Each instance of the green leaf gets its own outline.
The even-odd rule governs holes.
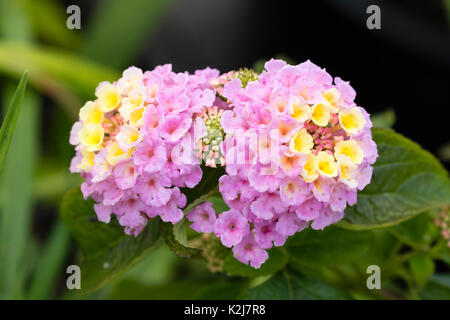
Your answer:
[[[28,69],[30,73],[30,82],[39,90],[45,94],[50,96],[63,106],[68,114],[74,119],[78,116],[78,111],[82,104],[82,99],[93,99],[96,86],[102,81],[113,81],[119,78],[119,74],[109,68],[78,57],[76,55],[63,51],[46,47],[12,42],[0,41],[0,72],[15,77],[19,76],[24,69]]]
[[[371,115],[371,122],[372,120],[373,127],[386,128],[392,128],[395,123],[396,119],[395,111],[392,109],[386,109],[388,110]]]
[[[339,222],[338,226],[354,230],[366,229],[390,226],[401,222],[427,210],[443,206],[450,203],[450,182],[447,172],[435,157],[415,143],[389,129],[376,128],[372,130],[373,137],[378,147],[379,157],[374,165],[374,170],[371,183],[362,191],[358,193],[358,200],[357,204],[346,209],[344,219]]]
[[[20,110],[24,96],[28,78],[28,73],[26,70],[20,81],[9,105],[8,110],[1,127],[0,132],[0,173],[1,173],[13,136],[16,126],[19,115]]]
[[[421,287],[426,284],[430,276],[434,273],[435,267],[433,259],[429,256],[425,254],[420,253],[411,257],[409,261],[409,266],[412,274],[414,278]]]
[[[391,258],[392,251],[398,242],[398,241],[388,230],[390,229],[376,229],[372,230],[373,236],[371,239],[370,244],[367,250],[358,258],[356,262],[365,273],[368,266],[373,265],[377,265],[382,268],[384,264],[389,263],[392,257]]]
[[[291,270],[284,270],[279,272],[263,283],[256,287],[250,289],[240,298],[251,300],[334,300],[347,299],[347,296],[326,283],[316,279]]]
[[[124,68],[141,52],[143,44],[148,38],[161,20],[169,8],[173,1],[163,0],[135,0],[131,1],[115,0],[100,1],[96,11],[91,18],[88,30],[84,53],[86,56],[105,64],[120,68]]]
[[[302,266],[313,267],[325,265],[329,266],[351,261],[355,260],[366,251],[370,244],[372,239],[372,231],[361,231],[357,232],[349,231],[334,227],[327,227],[324,231],[319,230],[307,229],[300,232],[295,235],[288,240],[287,246],[290,257],[290,263],[299,269],[302,269]]]
[[[425,212],[413,218],[399,224],[389,229],[395,237],[396,237],[402,242],[416,249],[423,250],[427,248],[429,244],[433,241],[438,232],[437,228],[433,222],[432,218]]]
[[[438,259],[446,264],[450,267],[450,248],[447,243],[449,241],[442,237],[443,238],[440,238],[438,243],[433,247],[432,252],[431,251],[432,255],[435,259]]]
[[[269,259],[258,269],[254,269],[253,267],[244,264],[240,262],[230,254],[225,258],[223,269],[228,275],[232,276],[253,277],[251,278],[262,276],[275,274],[278,271],[285,267],[288,261],[288,255],[285,249],[281,248],[273,248],[268,251],[269,255]]]
[[[168,247],[163,244],[151,252],[141,261],[127,271],[119,278],[113,284],[119,283],[125,279],[132,279],[140,282],[140,284],[147,285],[160,285],[169,281],[173,278],[177,271],[177,264],[180,260],[173,253]]]
[[[183,209],[185,215],[187,214],[197,206],[203,202],[208,200],[208,198],[215,196],[219,193],[218,186],[218,180],[225,172],[223,167],[218,168],[214,168],[202,166],[203,176],[202,174],[202,179],[196,187],[192,188],[182,188],[182,192],[186,195],[187,201],[187,205],[185,209]]]
[[[161,222],[161,232],[164,240],[168,247],[176,254],[182,257],[190,257],[199,254],[200,250],[192,247],[187,244],[186,245],[175,239],[174,227],[171,223]],[[185,232],[186,230],[185,226],[184,228]]]
[[[183,218],[180,222],[174,225],[173,224],[173,229],[174,239],[178,242],[184,246],[189,247],[190,247],[187,237],[187,229],[189,221],[188,222],[187,218]]]
[[[93,210],[93,200],[84,201],[79,187],[73,189],[66,194],[63,199],[60,208],[61,218],[80,246],[83,253],[83,262],[81,266],[82,274],[82,278],[81,285],[84,292],[90,291],[101,287],[122,273],[136,263],[151,250],[156,247],[160,234],[159,219],[152,219],[144,230],[136,237],[126,235],[115,219],[109,225],[98,221]]]
[[[230,209],[221,196],[214,196],[207,199],[213,204],[213,207],[216,213],[221,213]]]
[[[427,300],[450,300],[450,274],[446,273],[447,274],[436,274],[431,277],[427,285],[420,294],[421,298]]]

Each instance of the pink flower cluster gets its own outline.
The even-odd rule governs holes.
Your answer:
[[[120,224],[125,227],[125,232],[136,236],[145,226],[149,219],[159,215],[163,221],[176,223],[183,218],[182,208],[186,205],[186,197],[179,191],[181,187],[193,188],[201,180],[202,172],[198,161],[186,161],[177,158],[184,148],[188,148],[195,130],[204,131],[204,125],[198,116],[216,100],[215,91],[209,88],[209,82],[220,74],[217,70],[207,69],[198,71],[193,75],[172,72],[171,65],[163,65],[145,73],[140,69],[131,67],[123,72],[122,77],[114,83],[104,82],[99,84],[96,91],[96,99],[87,103],[81,108],[79,121],[74,124],[71,132],[70,143],[75,146],[76,154],[71,163],[70,172],[79,172],[86,179],[81,187],[84,198],[92,197],[95,201],[94,209],[100,221],[109,223],[112,214],[116,215]]]
[[[226,174],[217,181],[224,201],[231,209],[217,215],[210,202],[204,202],[187,215],[193,230],[203,233],[214,233],[226,247],[231,248],[236,259],[257,269],[268,259],[267,249],[284,244],[287,238],[309,226],[314,229],[322,229],[343,217],[346,206],[355,204],[358,190],[362,190],[371,180],[372,166],[378,155],[370,130],[372,125],[368,113],[354,102],[356,93],[349,83],[337,78],[333,78],[324,70],[309,61],[293,66],[281,60],[272,59],[265,64],[265,69],[259,76],[248,68],[220,75],[216,69],[197,70],[194,74],[172,72],[171,65],[158,66],[154,70],[145,72],[134,67],[125,70],[119,81],[100,83],[95,92],[96,99],[88,102],[80,109],[79,120],[73,126],[69,142],[75,146],[76,154],[71,163],[71,172],[79,172],[86,180],[81,187],[85,198],[92,197],[96,203],[94,208],[99,220],[108,223],[113,213],[128,234],[138,235],[150,219],[159,215],[163,221],[175,224],[182,219],[187,197],[179,190],[183,187],[193,188],[201,181],[202,173],[199,160],[212,167],[225,165]]]
[[[371,180],[372,165],[378,156],[376,146],[371,136],[371,121],[366,111],[354,103],[355,91],[348,83],[338,78],[333,79],[327,72],[309,61],[293,66],[281,60],[270,60],[265,65],[265,69],[255,81],[251,81],[244,87],[239,79],[235,78],[225,84],[222,95],[231,103],[231,110],[226,110],[221,117],[221,124],[226,136],[221,148],[225,156],[226,174],[219,179],[219,189],[230,210],[216,216],[210,204],[206,203],[196,208],[187,218],[194,222],[191,227],[198,232],[214,232],[224,246],[231,247],[235,258],[258,269],[268,257],[267,249],[284,244],[287,238],[309,226],[314,229],[321,229],[343,218],[345,206],[355,204],[358,190],[362,190]]]

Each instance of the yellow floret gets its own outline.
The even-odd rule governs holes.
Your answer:
[[[361,147],[356,141],[352,140],[349,140],[345,141],[341,141],[337,143],[334,150],[335,150],[335,157],[338,159],[345,156],[346,157],[350,158],[351,161],[356,164],[360,164],[363,160],[363,155],[364,157],[363,151]]]
[[[332,155],[324,151],[322,151],[317,154],[316,163],[316,168],[320,175],[321,175],[332,178],[337,176],[338,174],[338,163],[337,163]]]
[[[292,98],[292,99],[290,103],[290,115],[295,119],[300,122],[304,122],[310,120],[311,118],[311,109],[308,104],[304,103],[302,100],[297,97]]]
[[[316,104],[312,107],[312,120],[316,125],[321,126],[327,126],[328,123],[330,119],[330,107],[328,101],[325,100],[321,102]]]
[[[107,150],[106,158],[108,163],[113,166],[118,162],[129,157],[132,153],[132,149],[128,150],[128,152],[123,151],[119,146],[117,142],[112,142],[109,146]]]
[[[305,128],[303,128],[292,135],[289,145],[289,147],[291,152],[296,153],[302,153],[309,154],[314,145],[312,136],[307,132]]]
[[[358,107],[354,107],[348,110],[341,110],[339,113],[339,119],[341,127],[349,134],[355,134],[360,132],[365,126],[366,120],[360,109]]]
[[[99,150],[103,147],[102,146],[104,135],[104,130],[101,125],[89,124],[85,124],[79,132],[79,139],[81,144],[85,147],[87,151],[91,152]]]
[[[355,188],[357,186],[357,182],[354,178],[354,171],[357,167],[357,165],[351,161],[348,157],[341,157],[338,161],[339,163],[341,175],[340,176],[340,181],[344,183],[351,188]]]
[[[131,67],[123,72],[122,78],[117,82],[117,87],[122,94],[124,95],[128,95],[130,91],[134,90],[134,89],[142,86],[143,84],[143,75],[142,70],[139,69],[134,67]]]
[[[129,149],[134,147],[140,140],[141,136],[139,131],[138,128],[130,126],[131,125],[123,125],[120,129],[119,133],[116,136],[116,140],[118,143],[121,149],[125,150],[129,150]]]
[[[115,86],[108,82],[103,82],[97,87],[96,94],[101,111],[106,113],[111,111],[115,109],[120,103],[120,94]]]
[[[119,109],[120,116],[125,120],[123,121],[129,121],[130,117],[130,115],[136,107],[135,106],[131,104],[126,102],[126,99],[128,98],[124,98],[122,102],[122,106]]]
[[[83,171],[89,171],[92,167],[94,164],[94,160],[95,154],[94,152],[90,152],[83,149],[79,152],[81,152],[82,158],[81,162],[78,164],[78,168]]]
[[[101,124],[101,123],[103,119],[103,113],[100,109],[99,103],[91,101],[89,101],[80,109],[79,116],[80,120],[84,123],[97,124]]]
[[[138,127],[142,126],[144,123],[144,117],[143,117],[146,110],[146,107],[139,107],[135,109],[130,113],[130,120],[129,118],[130,125]]]
[[[302,176],[306,182],[311,182],[317,179],[319,175],[319,174],[316,167],[316,156],[313,154],[309,154],[306,162],[303,168],[303,170],[301,174]]]
[[[330,89],[329,89],[323,93],[324,98],[329,102],[332,112],[337,113],[339,110],[337,103],[338,103],[340,97],[340,93],[337,88],[332,88]]]
[[[144,95],[142,91],[140,90],[132,90],[134,91],[130,92],[129,96],[123,99],[122,101],[122,105],[119,111],[122,117],[125,121],[129,121],[130,119],[131,113],[138,107],[143,106],[144,100]]]

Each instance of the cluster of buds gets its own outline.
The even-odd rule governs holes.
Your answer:
[[[206,266],[211,273],[222,272],[225,260],[229,252],[221,243],[219,239],[212,234],[204,233],[198,238],[193,240],[192,243],[194,246],[202,249],[201,252],[202,257],[206,260]]]
[[[441,210],[439,216],[435,219],[435,223],[438,228],[440,229],[441,233],[441,235],[448,241],[446,246],[450,247],[450,207],[448,206],[444,206]]]
[[[224,110],[216,106],[212,106],[214,107],[205,108],[200,116],[204,123],[206,127],[206,132],[203,137],[199,142],[199,146],[197,147],[196,152],[197,157],[203,160],[206,166],[209,166],[214,168],[218,165],[223,166],[225,165],[225,160],[222,152],[220,146],[224,139],[225,134],[220,124],[220,119]]]

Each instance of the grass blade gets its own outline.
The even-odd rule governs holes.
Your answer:
[[[28,79],[28,73],[29,72],[25,71],[13,96],[11,101],[6,115],[1,127],[0,132],[0,173],[2,172],[5,160],[9,149],[17,122],[25,91]]]
[[[24,285],[27,274],[24,270],[29,269],[28,257],[25,253],[31,242],[30,233],[30,228],[32,220],[33,205],[32,190],[32,182],[34,173],[38,141],[37,136],[39,120],[40,99],[34,92],[28,91],[24,97],[22,107],[17,120],[17,126],[11,141],[11,145],[4,165],[4,169],[1,181],[1,194],[3,198],[0,219],[0,295],[6,299],[24,298]]]

